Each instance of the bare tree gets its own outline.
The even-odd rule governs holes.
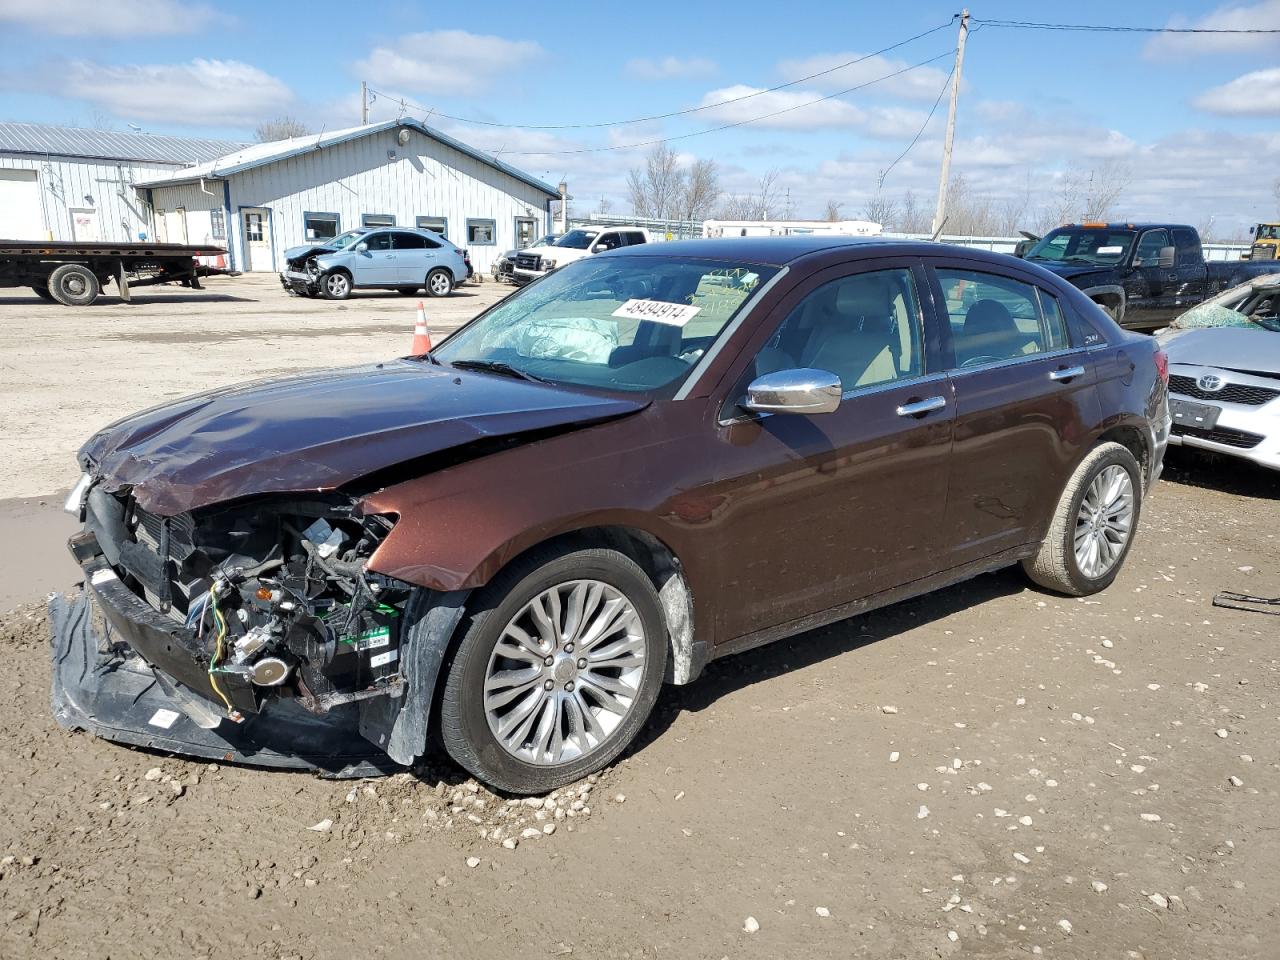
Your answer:
[[[881,194],[877,193],[867,201],[862,210],[862,219],[881,224],[882,228],[893,229],[897,225],[899,218],[898,202]]]
[[[906,233],[922,233],[928,230],[931,213],[922,206],[920,201],[913,191],[908,190],[903,198],[898,223],[899,231]]]
[[[606,196],[601,195],[599,203],[596,212],[599,216],[605,216],[609,214],[612,206],[611,201]]]
[[[761,177],[754,192],[726,196],[719,210],[718,218],[729,220],[769,220],[778,213],[778,198],[776,185],[779,174],[778,169],[771,169]]]
[[[628,175],[628,192],[633,211],[636,216],[663,219],[676,219],[685,187],[685,173],[679,166],[677,154],[664,143],[659,143],[646,155],[644,167],[632,169]]]
[[[255,135],[258,142],[269,142],[307,135],[312,132],[308,126],[298,119],[285,115],[259,124],[255,129]]]
[[[683,189],[680,198],[679,219],[695,221],[707,219],[718,202],[722,192],[720,187],[718,166],[713,159],[697,159],[684,175]]]
[[[1069,222],[1106,220],[1116,206],[1133,178],[1128,166],[1121,161],[1109,160],[1090,169],[1070,168],[1063,173],[1059,181],[1057,193],[1045,207],[1041,225],[1050,227]]]
[[[826,203],[826,209],[824,219],[829,222],[839,222],[842,218],[842,213],[843,203],[829,198]]]

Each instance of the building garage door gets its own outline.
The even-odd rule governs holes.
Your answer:
[[[38,176],[35,170],[0,169],[0,239],[44,239],[46,235],[40,204]]]

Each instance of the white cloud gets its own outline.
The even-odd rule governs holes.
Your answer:
[[[683,59],[671,56],[660,58],[633,58],[626,63],[624,70],[628,75],[642,79],[656,80],[707,76],[715,73],[718,68],[714,61],[698,57]]]
[[[489,88],[501,75],[521,70],[544,56],[545,52],[537,42],[525,40],[515,41],[496,36],[475,34],[462,30],[451,29],[408,34],[389,45],[376,47],[366,58],[352,64],[355,72],[372,85],[411,92],[450,95],[474,94]]]
[[[876,55],[808,81],[809,85],[826,92],[846,89],[886,77],[909,66],[910,62]],[[932,66],[923,66],[873,84],[869,89],[879,94],[931,101],[937,98],[947,78],[947,72]],[[792,81],[831,69],[842,63],[857,59],[862,55],[852,52],[838,52],[782,61],[778,66],[778,72],[785,80]]]
[[[1153,59],[1214,54],[1256,52],[1275,48],[1280,42],[1280,38],[1272,34],[1160,34],[1148,42],[1144,50],[1146,56]],[[1264,0],[1256,3],[1235,3],[1223,5],[1197,20],[1180,14],[1171,17],[1166,26],[1176,28],[1249,30],[1254,29],[1280,29],[1280,0]]]
[[[66,36],[80,35],[89,36],[129,37],[152,35],[192,33],[203,29],[214,19],[215,11],[203,3],[184,3],[177,0],[112,0],[108,8],[99,0],[0,0],[0,23],[10,23],[49,33]]]
[[[108,65],[82,60],[55,65],[45,73],[40,85],[44,91],[89,102],[121,118],[202,126],[249,126],[265,118],[285,113],[294,103],[294,94],[284,82],[256,67],[239,61],[196,59],[188,63],[144,65]]]
[[[699,115],[713,124],[737,123],[777,113],[784,110],[788,112],[752,123],[753,128],[763,129],[812,130],[855,126],[865,121],[866,115],[863,110],[839,99],[833,99],[814,103],[822,94],[811,90],[790,89],[765,93],[758,88],[740,84],[708,92],[702,99],[701,105],[708,105],[743,97],[751,97],[705,110]]]
[[[1280,116],[1280,68],[1268,68],[1247,73],[1224,84],[1211,88],[1193,99],[1192,104],[1199,109],[1212,114],[1235,116]]]

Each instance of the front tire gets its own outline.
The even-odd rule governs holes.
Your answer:
[[[85,266],[80,264],[65,264],[53,270],[49,277],[48,288],[50,295],[60,303],[70,306],[79,306],[93,304],[100,292],[100,284],[95,274]]]
[[[461,639],[447,664],[440,706],[440,730],[445,749],[456,762],[489,786],[515,794],[543,793],[564,786],[608,765],[625,749],[644,725],[661,687],[667,653],[666,628],[656,590],[642,568],[616,550],[589,548],[570,551],[538,551],[512,566],[476,595]]]
[[[1071,596],[1084,596],[1102,591],[1114,581],[1131,547],[1140,516],[1143,494],[1141,468],[1130,450],[1118,443],[1105,442],[1092,449],[1073,474],[1062,493],[1046,536],[1035,556],[1023,561],[1023,569],[1034,582],[1051,590]]]
[[[336,300],[345,300],[350,297],[352,290],[352,277],[343,270],[335,270],[324,276],[321,282],[322,295],[325,299]]]
[[[427,276],[425,285],[429,295],[436,298],[448,296],[453,291],[454,281],[453,276],[449,270],[442,268],[438,268],[431,271]]]

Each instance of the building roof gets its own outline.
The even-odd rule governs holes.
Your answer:
[[[248,145],[192,168],[176,171],[172,174],[139,181],[136,186],[155,187],[231,176],[251,169],[352,140],[400,127],[411,129],[448,146],[515,178],[554,198],[560,196],[555,188],[522,171],[411,118],[399,119],[271,142]]]
[[[190,165],[211,160],[244,147],[240,142],[200,138],[182,137],[15,122],[0,122],[0,152],[43,156],[52,155],[92,159],[140,161],[178,165]]]

